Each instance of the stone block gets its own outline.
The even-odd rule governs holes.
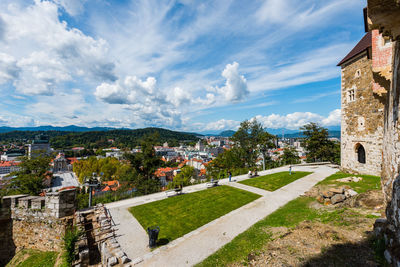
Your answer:
[[[324,198],[324,205],[328,205],[332,204],[331,199],[330,198],[326,198],[325,200]]]
[[[333,192],[329,191],[323,191],[322,194],[323,197],[326,198],[330,198],[335,194]]]
[[[333,188],[329,189],[329,193],[330,192],[334,194],[343,194],[344,190],[343,188]]]
[[[357,192],[351,189],[347,189],[346,191],[345,189],[345,194],[346,198],[349,198],[354,196],[358,194]]]
[[[324,203],[324,199],[323,196],[319,195],[318,195],[316,199],[319,203]]]
[[[38,197],[34,199],[32,199],[31,204],[32,209],[42,209],[44,207],[45,203],[45,198],[43,197]]]
[[[11,208],[17,207],[18,205],[18,199],[21,198],[28,196],[25,194],[19,194],[21,195],[17,195],[7,196],[3,197],[3,202],[4,200],[9,201],[6,199],[11,199],[9,200],[11,203]]]
[[[115,257],[111,257],[107,259],[107,264],[108,262],[107,266],[114,266],[118,264],[118,259]]]
[[[334,204],[338,203],[343,202],[346,198],[344,194],[335,194],[331,199],[331,203]]]

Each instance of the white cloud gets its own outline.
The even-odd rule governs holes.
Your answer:
[[[239,121],[222,119],[217,121],[208,123],[202,130],[229,130],[236,129],[239,127],[240,123]]]
[[[0,52],[0,85],[13,80],[13,79],[17,78],[20,70],[19,69],[16,63],[17,63],[14,57],[11,56]]]
[[[237,102],[243,100],[249,93],[247,86],[247,82],[243,75],[240,75],[238,69],[239,65],[236,61],[231,64],[227,64],[225,68],[222,73],[222,75],[226,80],[225,86],[218,88],[218,92],[223,95],[227,101],[233,102]]]
[[[73,16],[75,16],[81,14],[84,10],[84,5],[87,0],[54,0],[55,2],[64,8],[67,13]]]
[[[323,119],[321,123],[324,126],[335,126],[340,125],[341,121],[341,111],[340,109],[336,109],[331,112],[330,112],[328,117]]]
[[[275,129],[279,128],[296,129],[303,126],[308,123],[313,122],[321,124],[323,126],[335,126],[340,125],[340,109],[337,109],[329,113],[328,117],[324,117],[318,114],[309,112],[296,112],[285,115],[273,114],[267,116],[259,115],[253,117],[263,124],[264,127],[269,128]]]
[[[289,17],[293,15],[293,11],[292,8],[293,4],[291,1],[283,0],[266,0],[258,10],[256,14],[257,19],[261,22],[280,23],[285,22]]]
[[[52,95],[66,81],[73,81],[80,78],[101,81],[115,80],[114,63],[107,59],[108,49],[107,43],[101,39],[96,40],[77,29],[68,27],[67,23],[59,21],[57,4],[46,1],[36,1],[31,5],[24,7],[10,4],[4,9],[0,10],[1,23],[0,30],[3,34],[3,42],[0,42],[0,48],[3,58],[14,58],[19,69],[19,76],[12,76],[16,90],[20,93],[31,95],[37,94]],[[7,69],[0,65],[0,72],[4,73]]]

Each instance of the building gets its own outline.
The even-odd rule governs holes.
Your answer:
[[[71,169],[72,169],[68,163],[67,159],[66,159],[64,154],[63,153],[59,153],[53,161],[53,171],[54,173],[61,172],[71,171]]]
[[[341,68],[341,169],[347,172],[363,174],[375,175],[379,176],[382,168],[383,117],[384,103],[383,97],[373,91],[372,54],[372,40],[381,37],[377,29],[366,33],[362,39],[357,44],[338,64]]]
[[[28,145],[28,156],[29,158],[37,156],[41,154],[49,155],[51,151],[50,146],[49,139],[50,138],[46,135],[41,134],[41,135],[36,136],[32,142],[33,143]]]
[[[377,219],[374,226],[374,232],[379,235],[385,243],[384,255],[389,265],[394,266],[400,266],[400,151],[400,62],[400,6],[398,0],[368,0],[367,7],[364,11],[364,22],[366,31],[370,31],[362,44],[357,45],[350,58],[353,63],[346,66],[362,65],[359,72],[357,68],[353,68],[355,88],[350,87],[350,78],[343,77],[345,73],[342,71],[342,143],[342,160],[345,164],[353,159],[357,161],[352,167],[357,171],[371,171],[377,168],[371,160],[374,156],[376,161],[381,162],[381,169],[380,173],[382,189],[384,196],[384,203],[386,207],[386,218]],[[381,157],[371,154],[370,146],[375,147],[381,153]],[[371,109],[371,105],[363,99],[368,96],[375,108]],[[367,139],[372,135],[376,136],[376,142]],[[362,66],[366,69],[370,69],[371,74],[362,71]],[[347,150],[350,157],[346,158],[343,150]],[[371,62],[361,65],[362,60]],[[366,79],[365,75],[370,75],[372,79]],[[364,88],[369,88],[369,92],[365,92]],[[348,132],[349,127],[354,131]],[[343,104],[343,97],[347,102]],[[379,129],[383,128],[382,135]],[[361,80],[365,85],[361,86]],[[366,52],[366,57],[362,55]],[[352,74],[348,70],[348,75]],[[343,130],[343,120],[345,124]],[[349,105],[347,101],[353,104]]]
[[[25,156],[25,150],[21,149],[9,149],[11,150],[7,150],[2,156],[1,154],[0,160],[3,161],[17,161],[21,158]]]
[[[0,161],[0,175],[7,174],[11,173],[12,172],[17,171],[21,168],[17,166],[21,163],[20,162],[10,161]]]

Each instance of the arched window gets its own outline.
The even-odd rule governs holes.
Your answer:
[[[359,163],[365,164],[366,162],[366,158],[365,151],[364,147],[360,144],[357,149],[357,158]]]

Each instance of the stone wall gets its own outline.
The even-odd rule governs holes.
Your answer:
[[[65,233],[66,228],[73,223],[73,217],[75,210],[75,190],[65,190],[65,191],[49,194],[45,197],[21,195],[7,196],[2,198],[2,206],[0,212],[0,225],[2,230],[0,236],[0,263],[7,262],[17,251],[25,248],[36,249],[46,251],[60,251],[62,247],[63,242],[62,238]]]
[[[342,65],[341,104],[341,169],[344,171],[354,173],[375,175],[379,176],[381,171],[382,155],[383,123],[383,98],[372,91],[372,83],[373,79],[372,74],[371,60],[367,57],[367,51],[352,59]],[[358,158],[357,149],[360,144],[365,148],[366,163],[359,163]],[[354,100],[350,98],[350,91],[354,91]]]
[[[391,69],[392,71],[389,80],[384,70],[377,68],[373,69],[374,82],[377,83],[387,91],[386,101],[384,111],[383,155],[381,181],[386,203],[386,214],[387,220],[377,220],[375,231],[383,233],[387,247],[385,251],[385,256],[389,263],[395,266],[400,266],[400,165],[400,132],[399,109],[400,87],[400,46],[399,42],[400,38],[400,0],[368,0],[368,23],[370,29],[376,29],[386,37],[390,38],[393,42],[392,47]],[[380,59],[379,52],[383,50],[376,49],[377,55],[375,55],[376,59]],[[378,64],[385,65],[384,60],[376,63]],[[383,54],[382,58],[389,55]]]

